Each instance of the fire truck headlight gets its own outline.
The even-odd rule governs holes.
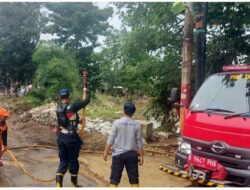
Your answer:
[[[186,142],[182,140],[179,140],[178,145],[179,143],[178,149],[181,153],[190,154],[191,152],[191,147],[190,143]]]

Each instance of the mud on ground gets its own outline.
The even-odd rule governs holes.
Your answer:
[[[164,142],[145,145],[145,149],[150,149],[157,150],[154,152],[160,152],[164,151],[170,154],[163,156],[156,153],[146,152],[145,161],[144,165],[139,167],[140,179],[140,186],[145,187],[184,187],[190,185],[189,181],[169,175],[158,169],[160,164],[165,163],[173,163],[174,159],[174,152],[176,148],[176,139],[169,139]],[[79,181],[83,186],[92,187],[104,187],[108,185],[111,165],[111,156],[108,157],[108,161],[106,162],[102,159],[102,155],[98,151],[103,151],[107,138],[101,134],[85,134],[83,150],[97,151],[96,153],[81,153],[79,158],[80,164]],[[38,144],[56,146],[56,137],[48,126],[42,126],[31,121],[24,123],[17,122],[18,114],[13,113],[8,121],[9,128],[8,137],[8,147],[15,147]],[[58,149],[30,148],[28,149],[18,149],[13,151],[18,160],[22,162],[24,167],[31,171],[36,176],[47,179],[54,177],[58,164]],[[0,167],[0,186],[9,187],[55,187],[55,182],[44,183],[36,181],[23,173],[5,152],[3,157],[4,167]],[[129,187],[128,179],[125,170],[120,185],[121,187]],[[70,187],[70,177],[68,172],[64,180],[64,185]],[[170,149],[166,151],[166,146]]]

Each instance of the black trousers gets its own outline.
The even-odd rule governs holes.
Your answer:
[[[74,175],[78,174],[79,168],[79,163],[78,159],[81,146],[83,142],[81,140],[77,134],[67,134],[59,133],[58,135],[57,142],[59,149],[59,153],[60,163],[58,168],[57,173],[60,173],[65,174],[69,167],[69,172]]]
[[[129,151],[127,152],[126,152],[116,156],[113,156],[112,160],[111,173],[110,180],[110,184],[113,184],[118,185],[120,182],[122,175],[122,173],[125,166],[126,169],[130,184],[139,184],[138,162],[138,153],[135,151]]]

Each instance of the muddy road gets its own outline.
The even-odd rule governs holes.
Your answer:
[[[8,123],[9,128],[8,135],[8,148],[19,147],[29,145],[40,144],[47,145],[56,146],[55,135],[51,132],[50,128],[46,126],[42,126],[33,122],[20,123],[17,121],[18,115],[13,115],[9,118]],[[58,149],[36,148],[23,148],[21,149],[16,149],[12,150],[13,153],[26,169],[30,171],[34,176],[44,179],[49,179],[54,178],[58,163]],[[29,176],[25,174],[9,156],[6,152],[2,158],[4,166],[0,168],[0,186],[11,187],[51,187],[55,186],[55,181],[51,182],[40,182],[35,180]],[[88,177],[83,175],[79,175],[79,179],[85,186],[92,187],[96,186],[96,182]],[[64,185],[70,187],[70,176],[67,174],[65,177]]]
[[[103,161],[102,156],[99,152],[93,153],[87,153],[86,150],[97,151],[102,151],[106,141],[106,137],[100,134],[94,134],[90,135],[86,135],[83,150],[85,152],[81,152],[79,159],[80,163],[79,180],[79,184],[80,184],[86,187],[105,187],[108,185],[111,162],[111,157],[110,155],[107,162]],[[8,137],[8,148],[30,145],[35,145],[39,144],[52,146],[56,146],[56,138],[48,126],[42,126],[31,121],[24,123],[18,122],[18,115],[12,114],[8,121],[9,128]],[[44,179],[49,179],[55,177],[55,173],[58,165],[58,149],[36,148],[23,148],[21,149],[14,149],[12,150],[17,159],[21,162],[23,166],[35,176]],[[140,167],[139,171],[140,173],[140,186],[145,187],[184,187],[190,185],[189,181],[188,181],[168,175],[158,169],[158,168],[161,163],[173,163],[174,157],[172,156],[163,156],[146,154],[144,165]],[[2,158],[4,166],[0,168],[0,187],[55,187],[55,181],[49,182],[39,182],[24,173],[10,157],[5,153]],[[123,175],[120,186],[125,187],[129,187],[128,179],[125,171]],[[64,178],[64,186],[71,187],[70,180],[70,175],[67,173]]]

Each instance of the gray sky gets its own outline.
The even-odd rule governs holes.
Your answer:
[[[113,6],[114,11],[113,16],[108,20],[111,26],[112,25],[115,29],[120,30],[121,28],[121,23],[122,25],[121,21],[116,13],[116,11],[114,7]],[[95,4],[101,9],[105,8],[106,6],[110,6],[112,5],[108,4],[108,2],[96,2]],[[103,44],[103,43],[105,39],[105,37],[103,36],[99,36],[98,38],[98,42],[102,44]],[[95,48],[94,51],[96,52],[100,52],[102,47],[97,47],[99,48]]]
[[[114,13],[112,18],[109,19],[109,23],[116,29],[120,29],[121,25],[121,22],[117,14],[116,15],[116,11],[114,8]],[[97,3],[93,3],[95,4],[101,9],[105,8],[107,5],[108,5],[109,6],[111,6],[109,3],[109,5],[108,4],[108,2],[95,2]]]

